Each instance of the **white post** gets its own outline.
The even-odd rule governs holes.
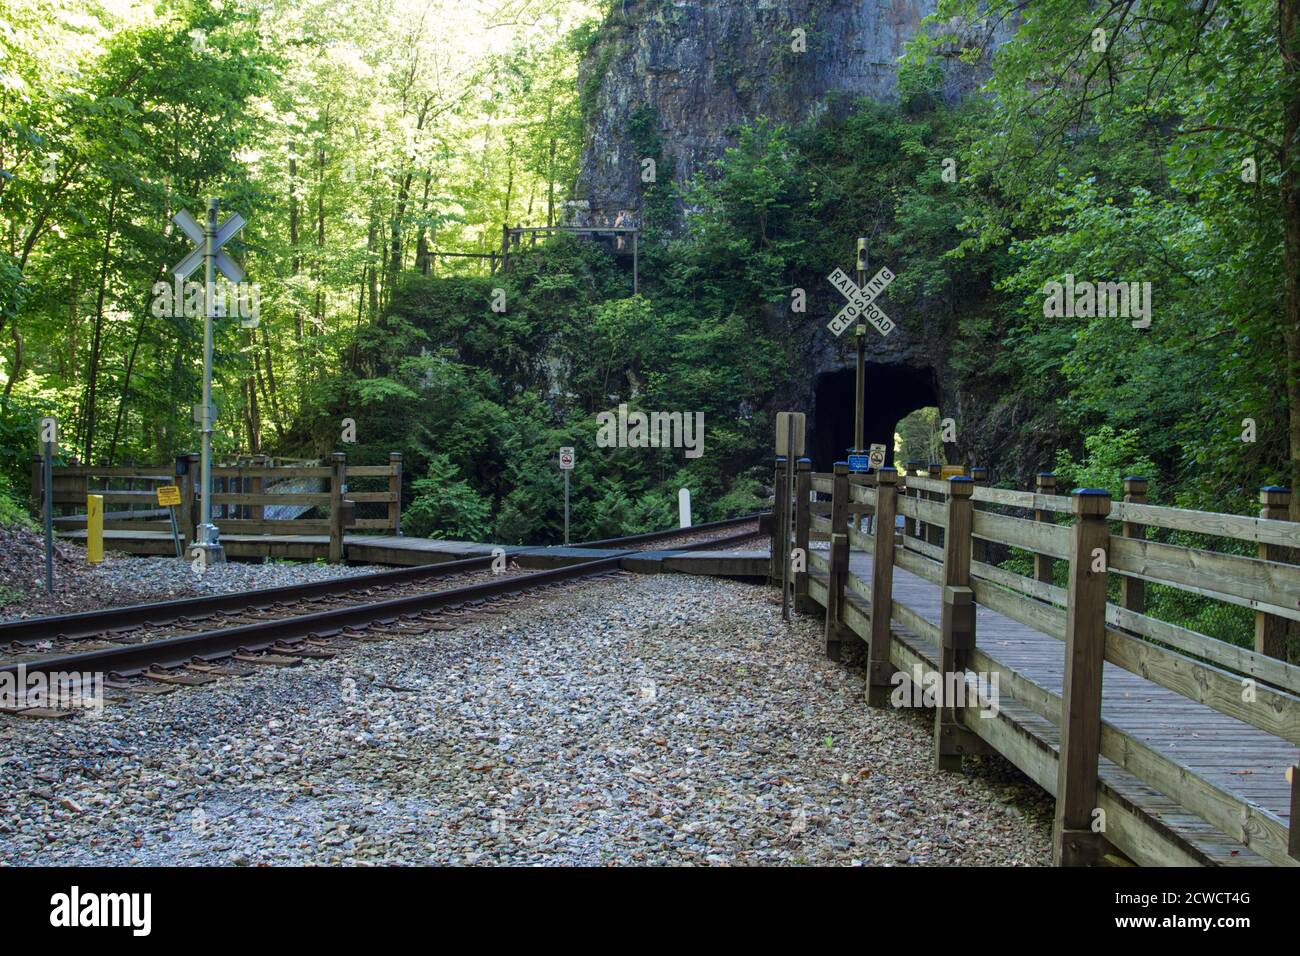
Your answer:
[[[570,542],[570,471],[565,469],[564,473],[564,543],[567,547]]]
[[[692,526],[691,503],[690,489],[682,487],[679,491],[678,501],[679,505],[679,528],[688,528]]]

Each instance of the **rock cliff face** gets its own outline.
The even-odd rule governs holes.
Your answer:
[[[639,214],[644,143],[631,131],[640,112],[652,109],[664,167],[655,170],[683,183],[733,141],[737,125],[760,116],[794,125],[830,110],[844,109],[859,95],[884,100],[896,95],[897,59],[934,6],[934,0],[616,0],[614,11],[579,71],[588,128],[571,219],[582,224],[612,225],[620,216],[635,222]],[[945,95],[953,99],[973,83],[971,70],[955,65],[947,71]]]
[[[760,116],[794,125],[849,108],[859,96],[888,101],[896,96],[898,59],[936,0],[616,0],[613,12],[579,71],[587,131],[570,221],[580,225],[641,225],[644,161],[657,153],[656,175],[683,183],[734,142],[737,126]],[[869,409],[865,440],[890,444],[897,420],[913,409],[933,404],[958,423],[958,442],[947,447],[948,460],[989,465],[995,477],[1023,481],[1049,463],[1054,437],[1025,433],[1029,414],[992,384],[962,381],[952,372],[951,303],[929,302],[899,318],[899,328],[886,337],[867,331]],[[811,313],[829,309],[824,318],[792,325],[782,309],[768,316],[777,335],[802,341],[797,353],[808,357],[777,390],[772,408],[792,408],[808,412],[815,469],[828,470],[853,438],[853,353],[850,333],[838,342],[823,327],[843,301],[821,289]],[[953,102],[974,88],[977,71],[953,59],[945,66],[944,97]]]

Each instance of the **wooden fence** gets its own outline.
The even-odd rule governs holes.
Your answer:
[[[1291,492],[1273,487],[1261,489],[1259,518],[1148,505],[1144,479],[1126,478],[1124,501],[1113,501],[1107,491],[1084,489],[1058,496],[1052,474],[1039,475],[1035,492],[987,487],[985,471],[943,481],[913,464],[904,478],[891,468],[868,476],[850,475],[844,462],[818,475],[804,458],[796,464],[791,526],[773,522],[773,579],[792,566],[797,610],[825,609],[825,651],[836,659],[864,647],[868,704],[886,706],[895,672],[890,653],[896,627],[933,642],[940,664],[939,689],[994,673],[1015,700],[1059,728],[1053,856],[1061,864],[1095,863],[1107,843],[1091,826],[1097,801],[1100,755],[1274,864],[1295,865],[1300,856],[1295,818],[1300,809],[1300,769],[1290,768],[1290,820],[1200,775],[1102,717],[1103,661],[1284,740],[1300,745],[1300,668],[1285,661],[1289,623],[1300,619],[1300,569],[1290,562],[1300,550],[1300,524],[1284,520]],[[1063,642],[1064,679],[1060,696],[987,655],[976,642],[976,605]],[[1241,647],[1146,613],[1146,590],[1152,583],[1249,609],[1256,616],[1255,648]],[[935,751],[939,767],[957,766],[972,734],[942,695],[936,708]],[[895,566],[941,590],[942,616],[937,625],[893,596]],[[1014,573],[989,561],[990,550],[1022,549],[1033,554],[1033,576]],[[785,509],[786,461],[777,458],[775,515]],[[871,555],[868,581],[850,571],[853,551]],[[1258,550],[1255,557],[1212,548],[1247,541]],[[1066,586],[1055,584],[1056,562],[1067,562]],[[828,553],[808,550],[818,536],[831,542]],[[1175,532],[1185,541],[1192,534],[1202,546],[1169,543]],[[806,565],[790,561],[792,546],[806,556]],[[1107,598],[1112,575],[1119,579],[1114,602]],[[875,519],[858,528],[862,514]],[[1233,740],[1223,744],[1231,760]]]
[[[241,459],[236,464],[213,466],[213,515],[222,535],[328,535],[330,562],[342,561],[344,532],[351,530],[400,534],[402,456],[394,451],[385,465],[347,465],[346,453],[334,452],[328,464],[283,465],[264,457]],[[156,487],[171,484],[179,486],[182,504],[177,508],[177,524],[184,546],[194,541],[199,515],[199,455],[178,456],[173,466],[104,468],[77,464],[53,467],[52,484],[53,524],[61,530],[84,528],[87,494],[103,495],[105,510],[104,532],[149,532],[171,536],[167,511],[156,504]],[[44,490],[40,457],[32,464],[32,509],[42,519]],[[325,514],[320,518],[271,518],[266,515],[267,508],[286,505]],[[290,484],[310,485],[312,490],[285,490]]]

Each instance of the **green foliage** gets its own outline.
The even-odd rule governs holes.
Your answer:
[[[37,529],[36,523],[28,514],[23,495],[16,492],[6,476],[0,475],[0,527],[15,527],[31,530]]]
[[[386,409],[412,397],[398,375],[370,376],[361,361],[362,341],[384,315],[406,269],[477,269],[475,259],[424,259],[427,251],[479,252],[498,241],[500,222],[556,222],[575,176],[581,125],[575,93],[577,60],[595,37],[590,24],[604,4],[559,0],[531,4],[528,17],[445,0],[330,0],[306,5],[277,0],[254,5],[195,0],[11,0],[0,23],[0,202],[0,425],[6,474],[33,449],[28,418],[53,413],[61,419],[61,451],[102,465],[160,461],[197,444],[190,408],[200,394],[202,323],[152,310],[152,286],[190,247],[168,218],[182,207],[201,216],[206,196],[220,196],[223,214],[238,210],[249,223],[229,248],[260,288],[260,327],[249,330],[228,319],[216,322],[214,399],[221,411],[214,440],[218,456],[262,450],[309,458],[330,452],[339,438],[334,409],[349,402]],[[356,376],[344,388],[338,378],[344,365]],[[496,344],[480,336],[477,349],[491,354]]]
[[[1123,495],[1123,478],[1128,477],[1143,477],[1148,479],[1148,499],[1158,501],[1159,482],[1151,476],[1159,475],[1155,465],[1142,449],[1142,435],[1135,428],[1118,432],[1109,425],[1103,425],[1084,439],[1085,458],[1076,462],[1067,449],[1059,450],[1055,466],[1058,492],[1065,494],[1076,488],[1108,489],[1113,499],[1120,500]]]
[[[487,539],[490,526],[489,518],[490,506],[467,482],[458,477],[458,470],[447,455],[436,454],[430,457],[426,477],[412,482],[412,500],[403,517],[403,532],[416,536],[481,541]]]

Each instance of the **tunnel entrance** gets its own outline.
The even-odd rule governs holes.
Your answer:
[[[868,363],[865,367],[866,387],[864,441],[868,447],[873,443],[885,444],[889,451],[886,464],[893,465],[894,435],[898,422],[912,411],[939,404],[932,371],[928,368]],[[814,404],[806,447],[815,471],[830,471],[835,461],[844,460],[853,441],[855,411],[854,406],[855,371],[852,367],[824,373],[818,376],[814,392]]]

